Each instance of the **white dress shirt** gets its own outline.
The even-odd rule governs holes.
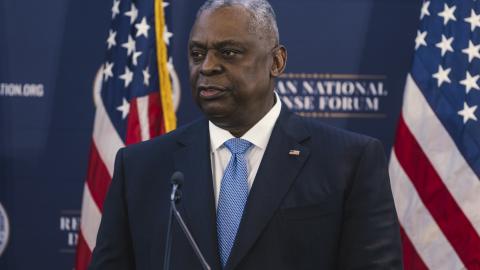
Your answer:
[[[275,93],[276,100],[275,104],[268,113],[240,138],[248,141],[253,144],[246,153],[245,158],[247,159],[248,179],[248,186],[250,191],[271,135],[274,126],[280,114],[281,108],[281,103],[277,94]],[[228,131],[218,127],[210,121],[209,124],[209,128],[211,148],[211,161],[215,201],[217,207],[222,178],[227,165],[231,158],[231,153],[228,148],[224,145],[224,142],[235,137]]]

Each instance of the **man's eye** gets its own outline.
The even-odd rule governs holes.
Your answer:
[[[222,50],[222,55],[224,55],[226,57],[231,57],[236,56],[239,52],[234,50],[226,49],[224,50]]]
[[[199,60],[203,58],[204,57],[204,53],[199,51],[193,51],[190,53],[190,57],[191,56],[193,60]]]

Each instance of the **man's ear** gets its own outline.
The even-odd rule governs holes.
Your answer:
[[[285,69],[286,65],[287,57],[287,52],[286,48],[282,45],[279,45],[275,48],[274,48],[272,52],[273,56],[273,61],[270,73],[272,77],[277,77],[281,75]]]

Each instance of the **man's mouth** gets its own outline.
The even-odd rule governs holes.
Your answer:
[[[198,89],[200,97],[207,99],[211,99],[216,98],[222,95],[226,90],[224,87],[208,85],[204,85],[206,86],[199,86]]]

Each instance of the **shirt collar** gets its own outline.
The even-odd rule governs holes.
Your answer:
[[[281,102],[277,93],[275,91],[275,97],[276,101],[274,105],[267,114],[250,129],[240,138],[247,140],[256,146],[262,149],[266,149],[268,142],[274,126],[280,114],[281,110]],[[228,140],[235,137],[228,131],[217,126],[210,121],[209,122],[209,128],[211,147],[212,151],[214,151],[221,147]]]

